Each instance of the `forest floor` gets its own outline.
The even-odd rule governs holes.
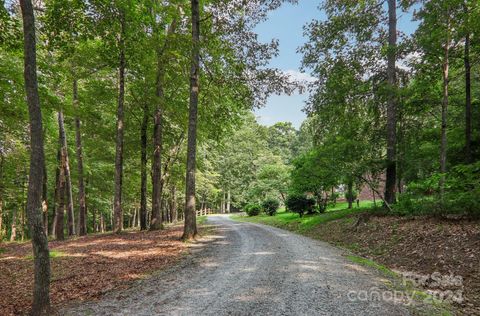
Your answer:
[[[295,214],[283,212],[273,217],[263,215],[251,218],[243,217],[236,219],[271,225],[292,231],[345,248],[357,255],[385,266],[401,276],[414,279],[422,288],[431,293],[444,293],[450,289],[454,294],[461,293],[464,301],[452,303],[459,314],[472,315],[480,315],[480,221],[463,219],[443,219],[428,217],[403,217],[369,214],[367,208],[356,208],[352,210],[337,210],[318,215],[307,216],[300,218]],[[461,276],[460,284],[453,285],[447,284],[452,276]]]
[[[54,310],[74,301],[82,301],[100,298],[106,293],[114,289],[119,290],[128,288],[132,285],[134,280],[142,279],[156,271],[167,268],[179,260],[187,252],[188,245],[180,240],[183,230],[181,225],[173,225],[161,231],[153,232],[127,231],[121,234],[98,234],[74,238],[61,242],[53,241],[49,242],[51,262],[51,299]],[[31,242],[19,243],[0,243],[0,316],[27,314],[32,300],[33,278],[33,263]]]

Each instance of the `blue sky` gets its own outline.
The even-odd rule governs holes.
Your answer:
[[[297,5],[285,4],[276,11],[270,12],[268,20],[257,26],[256,31],[259,35],[260,41],[267,42],[274,38],[278,39],[280,44],[280,52],[279,56],[271,61],[270,66],[278,68],[285,71],[291,71],[299,72],[301,61],[301,55],[296,53],[297,48],[301,46],[306,40],[303,36],[303,26],[314,19],[322,20],[326,16],[317,8],[322,1],[316,0],[300,0]],[[277,122],[284,121],[291,121],[295,127],[299,128],[302,122],[306,117],[302,110],[305,101],[308,97],[307,93],[302,95],[295,94],[291,96],[285,95],[270,97],[265,107],[255,111],[255,115],[257,116],[260,123],[266,125],[272,125]],[[412,22],[410,14],[399,13],[399,19],[398,28],[408,34],[415,30],[417,23]]]

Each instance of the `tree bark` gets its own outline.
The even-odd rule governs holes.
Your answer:
[[[24,36],[24,74],[30,125],[30,142],[31,150],[29,180],[27,199],[27,211],[28,223],[32,241],[34,264],[34,284],[32,310],[32,315],[48,315],[50,312],[50,297],[49,293],[50,275],[50,267],[48,243],[47,236],[45,235],[42,220],[42,192],[44,156],[42,118],[38,89],[36,57],[35,19],[31,0],[20,0],[20,4],[22,13]]]
[[[73,200],[71,180],[70,167],[68,155],[68,146],[67,142],[65,129],[64,124],[64,119],[63,112],[61,109],[58,113],[59,137],[61,149],[62,161],[62,165],[64,169],[65,181],[65,190],[67,197],[67,217],[68,235],[70,236],[75,235],[74,210],[73,209]]]
[[[87,216],[86,209],[86,198],[84,181],[83,162],[83,151],[81,137],[81,123],[78,112],[79,108],[78,101],[78,83],[77,79],[73,79],[73,106],[77,112],[75,117],[76,151],[77,164],[78,174],[78,192],[79,214],[79,227],[78,232],[81,237],[87,234],[87,225],[86,220]]]
[[[123,15],[121,18],[121,32],[119,44],[120,49],[119,56],[119,87],[118,96],[117,119],[116,149],[115,164],[115,179],[114,208],[113,231],[117,233],[121,232],[123,228],[122,192],[123,178],[123,164],[124,130],[124,108],[125,86],[125,70],[126,66],[125,47],[124,39],[125,35],[125,23]]]
[[[397,114],[396,83],[397,30],[396,0],[388,0],[389,30],[388,42],[387,63],[388,94],[387,111],[387,151],[386,172],[385,195],[385,199],[390,205],[396,201],[395,185],[396,187],[396,142]]]
[[[148,118],[148,107],[144,105],[143,112],[143,118],[141,128],[141,190],[140,213],[140,230],[147,230],[147,140]]]
[[[184,240],[194,239],[197,234],[195,199],[195,183],[196,161],[197,118],[198,114],[199,79],[200,65],[199,55],[200,45],[200,23],[199,0],[191,0],[192,22],[192,52],[191,61],[190,84],[190,94],[189,115],[188,132],[186,178],[186,195],[184,217],[184,232],[182,238]]]

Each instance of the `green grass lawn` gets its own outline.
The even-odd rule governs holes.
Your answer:
[[[236,215],[232,216],[233,219],[243,221],[259,223],[287,229],[293,231],[304,232],[309,230],[319,224],[342,218],[351,214],[360,212],[364,212],[370,209],[375,204],[371,201],[362,201],[359,208],[355,203],[353,209],[348,209],[348,202],[341,202],[333,206],[328,207],[326,212],[322,214],[305,215],[301,218],[297,213],[287,212],[283,209],[280,209],[275,216],[270,216],[263,214],[252,217]]]

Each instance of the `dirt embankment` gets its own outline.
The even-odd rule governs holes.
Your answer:
[[[409,272],[424,276],[440,275],[444,277],[449,276],[462,276],[463,303],[455,305],[459,308],[460,312],[469,315],[480,315],[480,222],[469,220],[451,220],[432,218],[402,218],[390,216],[372,216],[365,220],[358,220],[357,215],[319,225],[309,232],[309,236],[336,244],[349,249],[356,253],[374,260],[388,267],[404,274]],[[435,283],[430,279],[426,280],[427,286]]]

